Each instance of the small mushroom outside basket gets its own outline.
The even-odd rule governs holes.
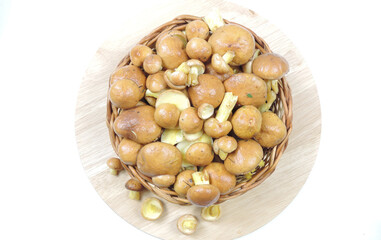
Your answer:
[[[243,176],[237,176],[237,184],[232,192],[226,195],[222,195],[216,204],[218,204],[237,197],[256,187],[260,184],[273,173],[281,157],[287,146],[289,136],[292,130],[292,101],[291,90],[284,76],[279,82],[279,92],[272,106],[271,110],[279,116],[285,124],[287,129],[287,134],[284,140],[276,146],[272,148],[264,148],[264,166],[257,168],[251,179],[247,179]],[[165,188],[159,188],[152,183],[152,179],[139,172],[136,166],[129,166],[122,163],[123,167],[131,177],[133,177],[140,181],[145,188],[162,198],[172,203],[183,205],[188,205],[192,204],[186,198],[178,196],[176,192],[171,189]],[[186,24],[194,20],[202,20],[202,17],[187,15],[181,15],[158,27],[142,39],[138,44],[142,44],[147,46],[153,48],[159,35],[164,32],[174,29],[182,31],[185,30]],[[113,127],[114,122],[121,110],[111,104],[110,100],[107,98],[107,126],[109,130],[110,140],[115,152],[117,153],[118,146],[122,139],[114,132]],[[256,48],[260,50],[261,54],[271,52],[269,47],[262,38],[258,36],[251,30],[241,25],[224,19],[226,24],[232,23],[241,26],[250,32],[255,39]],[[122,59],[117,68],[131,64],[129,54]]]

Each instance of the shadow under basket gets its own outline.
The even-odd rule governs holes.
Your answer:
[[[286,125],[287,133],[285,139],[273,148],[263,148],[264,152],[263,160],[265,164],[259,168],[259,165],[250,180],[243,176],[237,176],[237,183],[233,191],[225,195],[221,195],[216,204],[222,203],[226,201],[237,197],[256,187],[268,178],[274,171],[283,153],[287,148],[289,136],[292,130],[292,100],[291,91],[285,77],[278,79],[279,91],[273,104],[270,110],[277,114]],[[130,166],[122,163],[123,167],[132,178],[136,178],[147,189],[162,198],[172,203],[183,205],[191,205],[188,199],[181,197],[171,188],[159,188],[152,183],[152,179],[139,172],[136,166]],[[182,31],[185,30],[186,24],[194,20],[202,20],[202,17],[198,17],[189,15],[181,15],[155,29],[138,43],[153,48],[159,35],[164,32],[174,29]],[[110,140],[116,154],[118,154],[117,150],[122,138],[115,133],[113,127],[115,119],[119,116],[120,110],[111,104],[110,100],[107,98],[107,117],[106,122],[109,130]],[[223,21],[227,24],[235,24],[244,28],[250,32],[255,39],[256,49],[259,49],[261,54],[271,52],[270,48],[264,40],[258,36],[251,30],[239,24],[225,20]],[[118,64],[117,68],[131,64],[129,54]]]

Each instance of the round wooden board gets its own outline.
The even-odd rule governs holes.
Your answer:
[[[160,11],[156,11],[158,6],[153,6],[145,12],[144,16],[150,16],[149,20],[142,17],[125,23],[119,32],[104,42],[89,65],[82,82],[78,96],[75,122],[77,143],[84,169],[94,187],[101,197],[115,212],[129,223],[149,234],[162,239],[210,239],[211,234],[216,239],[234,239],[252,232],[269,222],[283,210],[295,197],[305,182],[314,163],[319,146],[321,126],[320,106],[316,86],[309,70],[301,55],[287,37],[269,22],[252,11],[228,2],[214,0],[210,1],[192,0],[193,5],[186,1],[172,1],[165,5],[160,5]],[[290,137],[288,147],[281,159],[275,172],[262,184],[240,197],[221,204],[222,216],[217,222],[205,222],[200,217],[200,208],[192,206],[181,206],[170,203],[164,201],[165,211],[159,220],[152,222],[144,220],[140,214],[141,201],[130,200],[124,186],[129,177],[126,172],[122,172],[116,177],[109,174],[108,169],[105,163],[108,158],[116,156],[110,143],[106,121],[106,99],[109,77],[119,62],[139,40],[159,25],[170,20],[179,15],[186,14],[205,16],[213,7],[218,7],[223,17],[231,21],[239,23],[253,30],[267,42],[272,50],[284,56],[290,64],[290,71],[287,76],[293,95],[294,109],[293,131]],[[176,221],[182,214],[195,214],[200,220],[199,226],[195,234],[190,236],[183,235],[176,229]],[[143,199],[154,195],[147,191],[142,195]]]

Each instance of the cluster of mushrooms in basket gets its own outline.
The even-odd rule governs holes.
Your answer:
[[[152,47],[140,44],[133,47],[129,54],[129,64],[117,68],[111,75],[108,98],[117,115],[112,124],[112,129],[121,140],[116,148],[119,158],[111,158],[106,162],[114,175],[125,166],[132,166],[154,187],[173,192],[180,199],[185,199],[194,205],[202,207],[201,215],[204,220],[215,221],[220,215],[220,209],[217,203],[221,196],[231,193],[238,183],[249,180],[258,168],[264,165],[264,149],[272,148],[285,139],[287,132],[285,124],[279,116],[270,110],[279,92],[278,81],[290,70],[287,61],[280,55],[273,53],[264,53],[255,47],[255,39],[249,31],[240,25],[228,24],[218,15],[213,13],[199,20],[188,21],[184,30],[171,29],[161,33]],[[163,210],[163,205],[158,198],[152,197],[145,200],[142,206],[141,213],[145,219],[152,220],[159,218]],[[178,219],[178,229],[185,234],[192,234],[197,224],[197,217],[187,214]],[[126,184],[131,199],[140,200],[140,192],[143,188],[141,181],[133,177]]]

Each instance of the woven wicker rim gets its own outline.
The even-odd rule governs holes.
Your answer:
[[[279,116],[285,124],[287,129],[287,134],[284,140],[276,146],[272,148],[264,148],[264,157],[265,165],[257,169],[255,173],[250,180],[246,180],[242,177],[237,178],[237,184],[231,193],[222,195],[216,204],[218,204],[237,197],[243,194],[259,185],[273,173],[282,155],[287,148],[289,136],[292,130],[292,120],[293,116],[292,109],[292,101],[291,90],[284,76],[279,82],[279,92],[271,110]],[[135,178],[140,181],[144,187],[158,196],[172,203],[183,205],[191,205],[188,199],[181,197],[174,191],[167,188],[159,188],[152,183],[152,179],[139,172],[136,166],[129,166],[122,163],[123,168],[127,171],[131,178]],[[186,24],[194,20],[202,20],[202,17],[187,15],[181,15],[158,27],[138,42],[138,44],[142,44],[153,48],[158,37],[162,33],[174,29],[181,31],[185,29]],[[119,109],[113,106],[107,97],[107,116],[106,123],[109,130],[110,140],[116,154],[118,154],[117,150],[118,146],[122,139],[114,132],[113,125],[115,120],[119,114]],[[224,19],[226,24],[236,24],[248,30],[254,36],[256,43],[256,47],[262,54],[272,52],[266,42],[251,30],[241,25]],[[129,54],[122,59],[117,68],[131,64]]]

